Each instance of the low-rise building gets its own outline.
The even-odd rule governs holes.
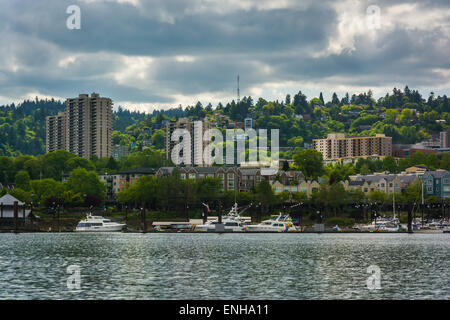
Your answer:
[[[421,175],[420,178],[423,184],[423,191],[425,196],[429,196],[433,195],[442,198],[450,198],[450,172],[445,170],[437,170],[435,171],[428,171]]]
[[[272,175],[268,175],[259,168],[244,168],[223,166],[225,167],[176,167],[179,172],[182,179],[194,179],[196,180],[207,177],[220,178],[223,183],[223,190],[237,190],[245,192],[249,192],[264,179],[272,182],[276,180],[283,184],[290,185],[295,185],[304,180],[304,175],[299,171],[286,171],[280,170]],[[156,171],[156,176],[159,177],[171,175],[175,167],[163,167]]]
[[[344,187],[347,191],[359,189],[366,194],[376,190],[389,194],[392,193],[399,193],[418,179],[418,174],[409,174],[405,173],[397,174],[375,173],[376,174],[364,175],[358,175],[350,176],[348,181],[342,182]]]
[[[167,176],[171,175],[175,169],[179,172],[181,179],[194,179],[196,180],[208,177],[221,179],[223,186],[223,190],[227,191],[230,190],[236,190],[238,187],[238,172],[236,167],[229,167],[225,166],[223,167],[165,167],[159,168],[156,172],[156,177],[161,178],[159,177]]]
[[[284,184],[277,180],[270,183],[274,192],[277,195],[283,192],[287,192],[291,193],[302,192],[306,193],[309,198],[311,196],[313,192],[318,191],[320,187],[320,184],[316,181],[310,180],[306,181],[304,180],[297,184]]]
[[[146,175],[155,175],[156,170],[152,168],[141,167],[131,169],[123,170],[113,174],[103,173],[98,174],[101,181],[107,185],[107,193],[108,197],[114,197],[119,192],[125,189],[127,185],[136,183],[139,178]]]
[[[39,217],[34,215],[31,209],[27,209],[26,204],[17,199],[8,193],[1,197],[0,198],[0,226],[9,228],[15,226],[14,204],[16,201],[18,206],[17,217],[17,226],[21,228],[25,228],[29,230],[39,230]]]

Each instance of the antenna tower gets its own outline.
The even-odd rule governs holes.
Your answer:
[[[237,102],[239,105],[240,101],[240,96],[239,81],[239,74],[237,77]]]

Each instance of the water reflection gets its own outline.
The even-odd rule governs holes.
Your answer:
[[[41,234],[0,234],[0,298],[5,299],[450,299],[450,290],[448,272],[450,265],[450,234],[358,234],[145,234]],[[73,293],[68,290],[66,284],[68,276],[66,268],[73,263],[81,267],[81,291]],[[378,265],[382,270],[381,290],[368,290],[366,286],[367,268],[371,265]]]

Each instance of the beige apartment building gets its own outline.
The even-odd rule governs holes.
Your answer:
[[[188,161],[186,161],[185,165],[199,165],[208,166],[210,155],[206,155],[206,163],[204,160],[203,150],[209,142],[203,140],[204,133],[211,128],[209,121],[193,121],[187,118],[181,118],[174,122],[170,122],[166,123],[165,133],[166,151],[166,159],[172,159],[173,162],[179,162],[184,156],[183,152],[186,150],[190,150],[190,155],[188,155]],[[176,129],[186,129],[190,136],[190,141],[187,139],[181,138],[177,141],[172,141],[172,135]],[[180,151],[180,153],[175,155],[173,160],[172,157],[172,151],[178,143],[184,149]]]
[[[313,148],[322,153],[324,161],[343,160],[347,158],[353,158],[373,156],[386,156],[392,154],[392,137],[387,137],[383,134],[377,134],[376,136],[362,137],[346,137],[345,134],[339,133],[328,134],[327,139],[313,139]]]
[[[101,97],[96,93],[92,93],[90,97],[88,94],[81,94],[76,98],[70,98],[66,100],[66,104],[65,112],[61,113],[56,116],[47,117],[46,121],[47,125],[46,132],[47,137],[46,142],[46,152],[51,152],[60,149],[64,149],[81,157],[90,158],[95,155],[100,158],[103,157],[110,157],[112,154],[112,99]],[[64,137],[63,142],[57,144],[53,141],[58,141],[58,137]],[[59,122],[59,118],[64,119]]]
[[[50,116],[46,117],[46,153],[53,152],[57,150],[65,149],[66,143],[66,122],[65,124],[66,118],[64,112],[60,112],[54,116]]]

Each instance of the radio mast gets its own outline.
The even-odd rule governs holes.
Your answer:
[[[240,102],[240,96],[239,81],[239,75],[237,75],[237,104],[241,103]]]

